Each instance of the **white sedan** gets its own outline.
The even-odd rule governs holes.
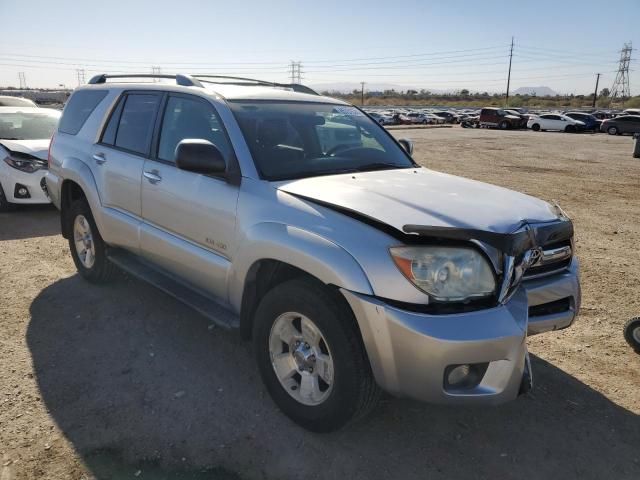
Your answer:
[[[535,131],[555,130],[572,133],[584,130],[585,126],[584,122],[579,121],[565,115],[559,114],[542,114],[542,115],[530,117],[527,123],[527,127]]]
[[[61,112],[53,109],[32,107],[0,107],[0,212],[7,211],[15,204],[51,203],[44,182],[44,177],[48,167],[48,149],[51,137],[58,123]]]

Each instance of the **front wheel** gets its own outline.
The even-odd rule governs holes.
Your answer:
[[[253,337],[255,355],[263,382],[277,406],[296,423],[309,430],[317,432],[327,432],[337,430],[350,421],[364,416],[376,405],[380,392],[374,380],[356,322],[346,302],[334,291],[312,279],[295,279],[276,286],[264,296],[255,314]]]
[[[8,202],[5,195],[1,185],[0,186],[0,213],[12,211],[14,206],[12,203]]]
[[[628,344],[638,353],[640,353],[640,317],[635,317],[637,318],[633,318],[626,323],[624,329],[624,337]]]
[[[509,128],[509,123],[507,121],[503,121],[499,123],[499,128],[503,130],[505,130]]]
[[[89,205],[84,198],[73,203],[67,216],[67,232],[69,232],[69,245],[73,260],[79,273],[87,280],[94,283],[105,283],[112,279],[116,271],[115,265],[110,262],[106,255],[107,247],[98,230]]]
[[[618,133],[618,128],[614,126],[612,126],[608,128],[607,131],[609,135],[617,135]]]
[[[533,124],[531,128],[532,128],[532,130],[537,132],[541,130],[541,129],[540,125],[536,123],[537,124]]]
[[[572,125],[568,125],[567,127],[566,125],[565,132],[568,133],[575,133],[576,131],[576,127]]]

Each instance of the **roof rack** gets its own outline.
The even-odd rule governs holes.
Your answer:
[[[220,84],[237,85],[245,86],[252,83],[256,86],[267,86],[285,88],[289,88],[296,92],[314,95],[319,95],[316,91],[304,85],[292,83],[288,84],[279,83],[244,77],[227,76],[219,75],[194,75],[193,77],[196,81],[199,80],[206,83]]]
[[[173,75],[167,74],[100,74],[91,78],[88,83],[91,84],[105,84],[107,79],[122,78],[160,78],[175,79],[177,85],[186,86],[204,87],[198,80],[191,76],[182,74],[177,74]]]

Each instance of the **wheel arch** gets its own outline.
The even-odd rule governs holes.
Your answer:
[[[262,295],[279,283],[298,277],[309,277],[333,289],[343,288],[365,294],[372,294],[372,288],[361,266],[346,250],[325,238],[311,232],[282,224],[272,223],[262,223],[252,228],[237,253],[230,279],[230,302],[240,313],[240,328],[242,336],[248,339],[251,335],[253,315]]]
[[[71,203],[79,198],[84,197],[88,202],[99,230],[102,231],[102,225],[101,218],[99,214],[100,198],[98,192],[96,183],[92,173],[89,168],[85,163],[75,159],[65,160],[64,169],[64,177],[60,189],[61,230],[64,238],[68,238],[67,220],[67,216]]]

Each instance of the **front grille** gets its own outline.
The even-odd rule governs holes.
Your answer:
[[[543,256],[541,257],[540,261],[527,269],[524,275],[525,279],[559,272],[568,268],[571,263],[573,254],[571,240],[569,239],[551,244],[541,247]],[[564,252],[564,254],[554,259],[552,255],[553,252]],[[550,256],[549,260],[544,260],[545,254]]]

